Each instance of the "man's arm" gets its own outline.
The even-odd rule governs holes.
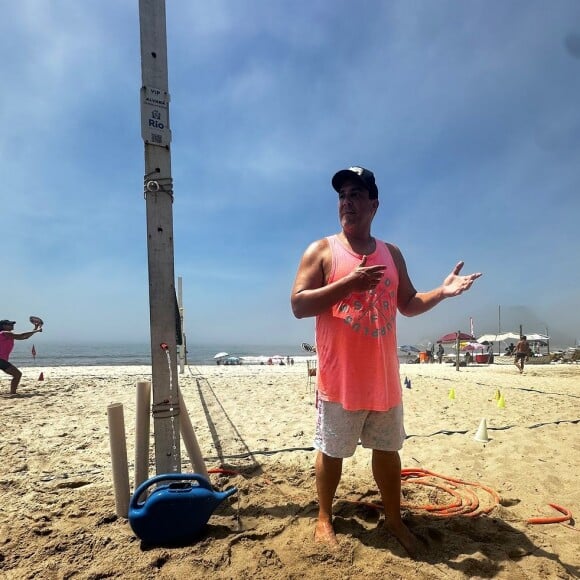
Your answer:
[[[305,252],[301,260],[291,294],[291,302],[292,310],[296,318],[302,318],[315,316],[328,309],[353,292],[362,292],[374,289],[382,277],[385,267],[381,265],[366,267],[366,255],[358,266],[348,275],[329,284],[326,283],[332,262],[331,251],[327,240],[323,239],[311,244]]]
[[[482,276],[481,272],[463,276],[459,274],[465,262],[459,262],[438,288],[425,292],[417,292],[410,280],[404,259],[399,249],[392,244],[388,244],[398,269],[399,275],[398,308],[402,314],[409,317],[418,315],[428,311],[445,299],[451,297],[457,296],[468,290],[476,279]]]

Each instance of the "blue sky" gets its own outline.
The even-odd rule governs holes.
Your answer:
[[[498,2],[345,0],[274,2],[267,0],[168,1],[167,22],[174,203],[175,275],[183,278],[187,336],[190,343],[297,343],[313,340],[313,321],[292,318],[288,297],[301,254],[311,241],[338,231],[336,196],[329,181],[337,169],[358,163],[375,171],[381,200],[373,234],[400,246],[417,289],[436,287],[459,259],[466,260],[465,272],[485,272],[470,292],[416,319],[399,318],[399,343],[421,343],[456,329],[467,330],[473,316],[476,334],[497,331],[500,305],[502,330],[546,331],[565,345],[580,337],[580,5],[576,0]],[[22,0],[5,4],[0,25],[0,45],[3,51],[0,148],[2,164],[3,272],[1,317],[17,319],[17,330],[27,329],[29,314],[41,315],[46,321],[44,340],[147,341],[149,334],[147,251],[139,102],[141,79],[138,0]]]

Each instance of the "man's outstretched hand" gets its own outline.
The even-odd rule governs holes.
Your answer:
[[[482,273],[475,273],[468,275],[460,275],[460,272],[464,265],[464,261],[459,261],[453,270],[445,279],[442,285],[443,292],[445,297],[452,297],[457,296],[470,289],[476,279],[482,276]]]

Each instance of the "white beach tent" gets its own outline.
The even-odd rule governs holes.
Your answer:
[[[491,342],[498,345],[504,341],[515,341],[520,339],[519,333],[507,332],[506,333],[496,334],[489,334],[483,335],[476,340],[480,343],[487,342]],[[550,337],[547,335],[535,333],[533,334],[527,334],[526,337],[529,342],[537,342],[544,343],[549,346]],[[501,354],[501,349],[498,349],[498,354]]]
[[[504,341],[517,341],[520,337],[519,333],[507,332],[506,333],[494,334],[487,334],[480,336],[476,341],[480,343],[486,342],[493,343],[495,347],[494,352],[498,355],[503,354],[502,343]]]
[[[488,334],[480,336],[476,341],[480,343],[487,342],[494,342],[510,340],[519,340],[520,336],[519,334],[511,332],[505,332],[507,333],[495,334]],[[534,333],[532,334],[526,334],[527,340],[530,341],[542,341],[547,342],[551,338],[547,335],[543,334]]]
[[[492,343],[500,342],[508,340],[519,340],[520,335],[515,333],[509,332],[498,334],[487,334],[480,336],[476,341],[480,343],[487,342],[494,342]]]
[[[528,341],[535,342],[548,342],[550,338],[549,336],[544,334],[535,333],[533,334],[527,334],[526,336]]]

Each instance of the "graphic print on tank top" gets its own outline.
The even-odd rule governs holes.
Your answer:
[[[353,332],[361,333],[366,336],[376,337],[383,336],[393,331],[395,327],[395,320],[397,309],[396,290],[390,288],[393,284],[389,271],[392,267],[387,266],[382,279],[375,289],[371,291],[351,294],[333,307],[333,316],[343,319]]]

